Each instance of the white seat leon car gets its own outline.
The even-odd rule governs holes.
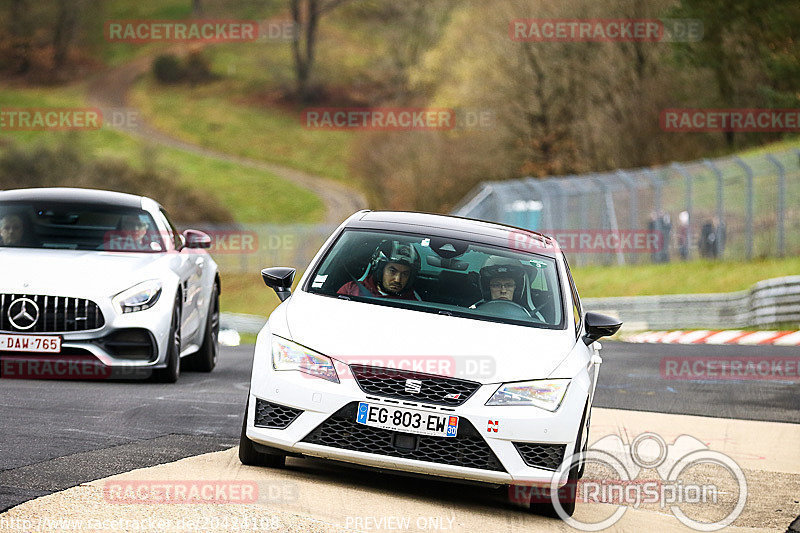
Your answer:
[[[593,313],[584,314],[565,259],[552,239],[527,230],[455,217],[414,213],[359,211],[337,229],[314,258],[292,294],[294,268],[266,268],[261,275],[283,300],[258,336],[239,452],[243,464],[282,467],[287,455],[315,456],[371,467],[502,485],[563,486],[581,475],[580,463],[555,475],[565,459],[586,448],[591,408],[600,362],[597,339],[617,332],[619,321]],[[571,515],[575,499],[564,498],[561,504]],[[538,511],[542,502],[534,498],[530,506]]]
[[[182,361],[198,371],[211,371],[217,362],[220,284],[217,266],[205,249],[210,246],[210,236],[194,230],[177,233],[160,204],[149,198],[113,192],[70,188],[11,189],[0,193],[0,378],[64,378],[83,379],[155,377],[168,382],[177,381]]]

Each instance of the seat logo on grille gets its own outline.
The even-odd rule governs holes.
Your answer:
[[[405,383],[405,391],[411,393],[416,394],[421,393],[422,381],[413,379],[407,379]]]
[[[27,330],[33,327],[38,321],[40,312],[37,304],[31,299],[23,297],[15,300],[9,305],[7,314],[11,325],[20,330]]]

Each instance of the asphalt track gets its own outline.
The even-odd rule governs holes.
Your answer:
[[[3,430],[0,439],[0,511],[28,500],[108,476],[236,446],[238,442],[242,410],[246,397],[253,347],[223,348],[220,364],[212,374],[185,373],[175,386],[141,382],[95,382],[0,380],[0,415]],[[661,379],[660,364],[662,357],[685,357],[752,356],[755,349],[761,356],[798,357],[797,348],[730,346],[683,346],[604,343],[604,359],[595,405],[599,407],[726,418],[800,423],[800,402],[795,381],[678,381]],[[309,460],[303,471],[330,473],[332,466]],[[417,481],[403,489],[412,491],[424,485]],[[356,476],[353,481],[365,483],[369,476]],[[797,451],[798,442],[786,443]]]

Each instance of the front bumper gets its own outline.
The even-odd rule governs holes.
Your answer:
[[[35,335],[61,337],[61,353],[39,353],[0,351],[0,374],[7,378],[17,378],[134,379],[150,377],[153,369],[162,368],[166,365],[168,349],[171,309],[169,299],[161,298],[152,308],[135,313],[119,314],[108,299],[95,299],[105,320],[101,328],[83,331],[61,331],[29,333]],[[5,334],[18,335],[27,333],[18,331],[0,331]]]
[[[352,377],[337,384],[297,372],[277,372],[256,362],[248,403],[247,436],[251,441],[289,452],[353,463],[365,466],[497,484],[526,484],[549,485],[554,474],[553,457],[558,454],[556,465],[573,449],[588,396],[585,387],[571,385],[559,409],[553,413],[534,407],[505,407],[484,405],[500,384],[483,384],[463,405],[452,407],[403,401],[364,393]],[[418,410],[460,416],[457,438],[415,437],[410,445],[406,438],[398,448],[397,434],[407,434],[363,426],[355,423],[355,405],[363,400],[375,404],[397,405]],[[278,410],[282,428],[256,426],[256,416],[263,416],[265,402],[288,408]],[[565,474],[559,484],[567,483]]]

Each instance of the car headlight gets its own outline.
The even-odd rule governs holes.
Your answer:
[[[339,383],[339,379],[332,361],[329,357],[319,354],[290,341],[273,336],[272,343],[272,367],[277,371],[297,370],[332,382]]]
[[[162,283],[157,280],[150,280],[138,284],[120,293],[112,298],[113,303],[119,312],[124,314],[141,311],[149,308],[155,305],[159,298],[162,291]]]
[[[485,405],[490,406],[535,406],[550,411],[556,411],[560,405],[570,382],[570,379],[550,379],[506,384],[502,384]]]

